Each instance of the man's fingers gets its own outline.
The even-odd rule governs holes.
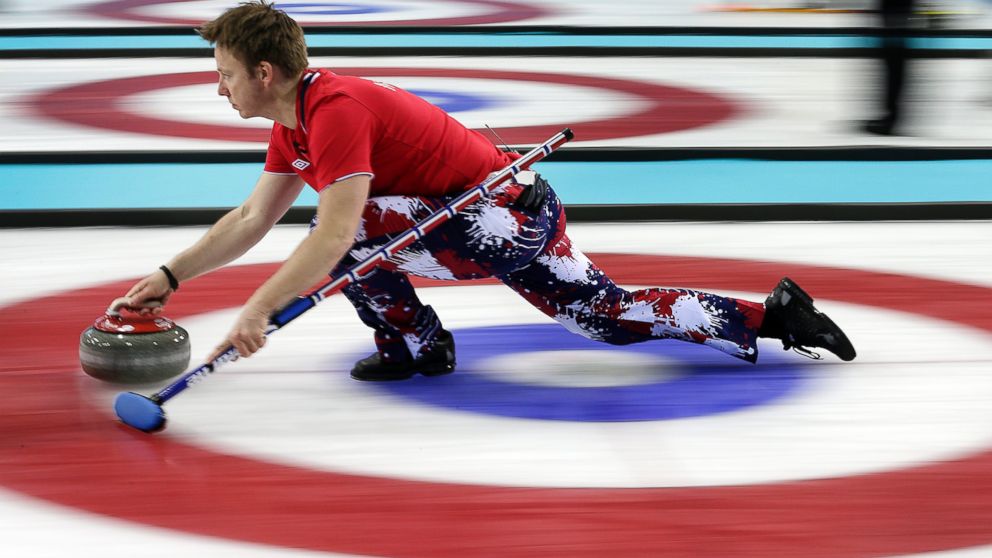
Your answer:
[[[132,299],[134,306],[140,306],[147,301],[159,301],[164,302],[168,298],[170,291],[164,277],[160,272],[156,272],[156,274],[141,280],[132,286],[125,296]]]
[[[249,357],[265,345],[266,339],[265,335],[259,336],[252,336],[247,335],[236,337],[232,336],[231,343],[238,351],[240,356],[245,357]],[[226,345],[222,345],[217,351],[218,356]]]
[[[226,342],[221,344],[216,347],[207,359],[208,362],[212,362],[226,352],[233,344]],[[235,356],[234,360],[236,360],[241,354],[240,350],[238,350],[238,355]]]
[[[265,344],[265,340],[264,336],[260,337],[253,337],[246,339],[245,345],[249,352],[244,356],[249,356],[253,354],[259,350]]]
[[[215,347],[214,351],[208,356],[208,362],[212,362],[218,358],[224,351],[226,347],[223,345]]]
[[[124,297],[128,299],[127,304],[128,308],[137,309],[149,306],[148,303],[152,297],[146,288],[143,287],[136,290],[129,291]]]
[[[150,307],[140,306],[136,307],[132,307],[132,309],[142,316],[157,316],[162,314],[163,310],[161,306],[157,305],[158,306]]]
[[[141,299],[137,297],[129,297],[124,307],[142,316],[160,315],[163,310],[163,301],[158,299]]]
[[[143,288],[143,282],[139,282],[139,283],[133,286],[129,290],[124,296],[128,298],[131,298],[135,296],[140,293]]]

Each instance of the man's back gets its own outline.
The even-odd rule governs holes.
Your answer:
[[[307,71],[300,83],[297,107],[298,127],[293,131],[275,123],[266,170],[273,172],[297,172],[318,191],[328,184],[356,174],[373,174],[372,195],[441,195],[464,190],[483,180],[489,173],[506,165],[512,159],[479,133],[469,129],[429,102],[393,85],[352,76],[341,76],[326,70]]]

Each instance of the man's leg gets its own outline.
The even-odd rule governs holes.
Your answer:
[[[450,333],[443,329],[440,321],[432,307],[421,303],[407,277],[399,272],[377,269],[361,281],[344,287],[343,293],[356,309],[361,320],[375,331],[376,352],[356,364],[351,373],[355,379],[372,381],[397,380],[408,378],[419,372],[425,375],[439,375],[453,372],[455,364],[453,340]]]
[[[771,337],[784,340],[785,348],[808,346],[826,348],[845,360],[854,359],[854,350],[840,329],[812,306],[812,299],[790,281],[784,279],[764,304],[686,289],[656,288],[628,291],[616,285],[604,272],[573,246],[565,232],[564,216],[559,207],[558,219],[552,219],[552,239],[547,248],[525,267],[501,276],[501,280],[536,307],[572,331],[592,339],[618,345],[668,338],[704,344],[750,362],[757,361],[757,337]],[[553,208],[559,204],[552,192],[548,204]]]
[[[526,212],[510,207],[525,189],[520,184],[507,184],[489,197],[476,203],[357,282],[343,289],[343,293],[353,305],[363,322],[375,331],[376,353],[356,364],[351,376],[364,380],[392,380],[409,378],[414,374],[436,375],[452,371],[455,363],[453,340],[431,307],[422,304],[407,277],[407,273],[429,278],[450,280],[484,278],[522,267],[544,248],[547,238],[543,224],[547,220],[542,212]],[[334,272],[338,273],[370,255],[398,234],[405,233],[415,224],[443,206],[449,199],[396,196],[372,198],[367,202],[356,244]]]
[[[444,330],[439,318],[431,307],[420,302],[414,288],[405,274],[397,270],[395,265],[388,263],[375,269],[358,282],[347,285],[341,292],[355,308],[360,319],[373,330],[377,352],[356,363],[351,376],[361,380],[381,381],[405,379],[419,372],[430,376],[452,372],[455,366],[454,349],[450,333]],[[349,253],[332,272],[332,276],[339,274],[390,241],[392,237],[406,231],[432,210],[420,198],[398,197],[372,199],[367,202],[357,240]]]
[[[570,330],[592,339],[618,345],[668,338],[704,344],[753,363],[757,357],[756,341],[764,313],[762,304],[685,289],[651,288],[631,292],[619,287],[599,268],[571,244],[567,236],[563,234],[554,245],[525,268],[502,277],[503,281],[535,306]]]

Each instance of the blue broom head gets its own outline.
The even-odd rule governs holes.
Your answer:
[[[154,432],[164,429],[166,421],[166,415],[160,404],[145,396],[131,392],[124,392],[117,396],[114,406],[116,414],[124,424],[145,432]]]

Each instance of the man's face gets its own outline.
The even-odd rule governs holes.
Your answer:
[[[218,46],[213,50],[219,76],[218,94],[227,98],[235,110],[245,119],[260,115],[262,100],[262,82],[240,62],[233,54]]]

